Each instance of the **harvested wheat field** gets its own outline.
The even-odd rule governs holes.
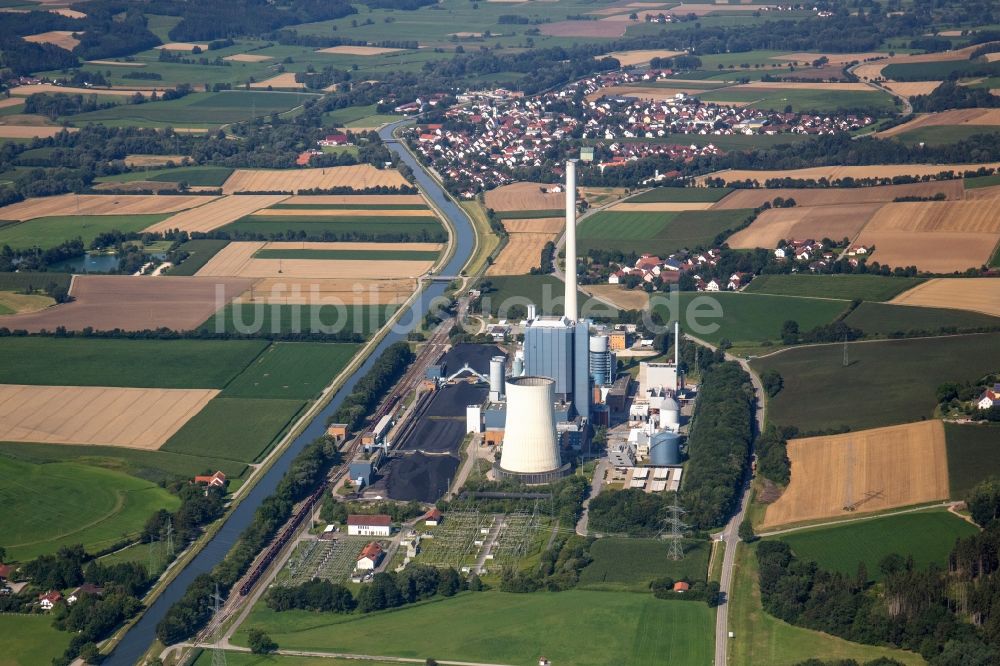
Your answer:
[[[339,55],[372,56],[396,52],[403,49],[366,46],[358,46],[341,45],[317,50],[320,53]]]
[[[798,206],[822,206],[884,202],[890,202],[899,197],[932,197],[940,193],[945,195],[948,200],[962,200],[966,192],[962,180],[951,180],[920,183],[854,188],[771,188],[737,189],[715,204],[712,209],[735,209],[756,208],[766,202],[773,202],[775,198],[794,199]]]
[[[75,300],[35,313],[4,317],[4,326],[36,332],[45,329],[51,331],[62,325],[69,330],[80,330],[89,327],[99,332],[118,328],[129,331],[164,328],[181,331],[194,329],[231,300],[248,289],[252,281],[244,279],[177,277],[93,276],[74,276],[70,291]]]
[[[654,58],[671,58],[679,55],[683,55],[687,52],[681,51],[659,50],[631,50],[613,52],[594,57],[601,58],[612,57],[618,60],[622,66],[626,66],[647,63]]]
[[[119,181],[112,181],[92,184],[91,189],[100,192],[118,192],[125,193],[134,192],[143,193],[151,191],[154,192],[161,192],[167,190],[176,192],[179,188],[179,183],[156,181],[140,181],[123,182]],[[197,192],[203,189],[215,189],[211,188],[188,187],[188,192]]]
[[[905,97],[911,97],[919,95],[928,95],[941,85],[942,81],[932,81],[902,82],[891,81],[881,84],[886,88]]]
[[[115,66],[139,68],[145,67],[147,63],[139,62],[133,62],[110,60],[88,60],[87,64],[106,66]]]
[[[775,60],[811,64],[820,58],[825,57],[830,65],[843,65],[852,62],[862,62],[868,60],[888,57],[888,53],[882,52],[846,53],[839,54],[829,53],[814,53],[801,52],[774,56],[770,59]]]
[[[521,233],[538,233],[555,235],[561,232],[565,227],[565,219],[561,217],[556,218],[536,218],[514,219],[506,219],[502,222],[507,232],[512,234]]]
[[[542,34],[550,36],[569,37],[596,37],[615,38],[623,36],[628,25],[626,22],[617,21],[595,20],[580,21],[572,20],[566,20],[541,24],[540,29]]]
[[[327,195],[293,196],[281,203],[289,205],[401,205],[424,205],[426,201],[419,195]]]
[[[978,164],[910,164],[851,166],[827,166],[777,171],[771,170],[723,170],[699,177],[697,181],[697,185],[705,185],[708,178],[721,178],[726,182],[741,182],[747,180],[756,181],[762,185],[769,179],[786,178],[809,180],[826,179],[832,181],[849,177],[854,179],[877,178],[892,178],[898,176],[934,176],[943,172],[952,172],[958,174],[983,168],[1000,168],[1000,162]]]
[[[990,278],[971,279],[961,278],[938,278],[922,283],[892,299],[890,303],[902,305],[969,310],[995,316],[1000,316],[1000,279]]]
[[[680,86],[667,88],[650,86],[626,85],[607,88],[600,88],[584,97],[588,101],[594,101],[605,96],[610,96],[614,97],[623,96],[635,97],[644,100],[664,101],[674,99],[677,94],[695,95],[706,92],[703,88],[693,88]]]
[[[181,42],[172,42],[155,47],[156,49],[172,51],[185,51],[189,52],[193,51],[196,46],[203,52],[208,50],[208,44],[201,44]]]
[[[11,96],[28,96],[39,93],[50,93],[83,94],[88,95],[92,94],[124,96],[131,97],[137,92],[148,94],[154,92],[155,88],[91,88],[63,86],[52,84],[35,84],[15,87],[10,89]]]
[[[298,249],[302,247],[300,243],[233,242],[226,246],[198,271],[197,277],[285,278],[293,280],[311,278],[356,278],[360,280],[414,278],[424,275],[433,265],[435,261],[367,260],[276,259],[254,257],[260,249]],[[317,243],[310,245],[310,249],[369,249],[386,250],[387,244]],[[419,244],[412,245],[439,249],[439,244]],[[388,248],[409,249],[404,247],[410,244],[394,244]]]
[[[934,273],[949,273],[980,267],[988,261],[998,238],[998,234],[941,232],[914,233],[907,231],[886,231],[865,229],[857,239],[857,243],[876,248],[869,260],[894,267],[916,266],[918,270]]]
[[[609,302],[619,309],[628,310],[646,310],[649,305],[649,296],[643,289],[626,289],[618,285],[586,285],[583,290],[601,300]]]
[[[1000,185],[992,186],[966,190],[964,198],[967,200],[979,200],[1000,198]]]
[[[252,63],[263,62],[274,59],[270,56],[251,54],[234,54],[223,58],[223,60],[235,62],[248,62]]]
[[[57,14],[70,18],[80,19],[88,17],[86,13],[66,8],[56,8],[54,9],[50,9],[47,11]]]
[[[563,209],[565,205],[565,192],[542,192],[556,186],[532,182],[520,182],[503,186],[487,192],[485,196],[485,206],[499,212],[527,210],[546,210]]]
[[[215,389],[167,389],[0,385],[0,438],[4,441],[112,446],[150,450],[156,450],[220,392]]]
[[[791,466],[791,481],[779,499],[767,508],[763,523],[765,528],[821,519],[838,518],[946,499],[949,495],[948,471],[943,424],[934,420],[835,435],[789,440],[787,448]],[[853,512],[844,508],[854,506]]]
[[[623,202],[612,207],[607,210],[615,212],[624,212],[628,211],[639,212],[670,212],[692,210],[706,210],[716,205],[712,202],[663,202],[635,203]]]
[[[57,30],[31,35],[23,36],[24,41],[40,44],[51,44],[71,52],[81,41],[73,36],[74,32]]]
[[[355,216],[378,217],[382,216],[401,217],[436,217],[434,212],[429,209],[406,209],[402,210],[368,209],[319,209],[315,208],[305,209],[282,209],[269,209],[257,211],[251,215],[271,217],[332,217],[351,217]]]
[[[865,230],[877,231],[936,232],[984,233],[1000,234],[1000,199],[986,199],[973,201],[918,202],[903,202],[886,204],[871,220]]]
[[[0,98],[0,109],[6,108],[19,105],[24,103],[24,100],[16,97],[9,97],[5,98]]]
[[[126,156],[124,160],[125,164],[130,167],[155,167],[164,166],[171,161],[176,165],[180,165],[183,160],[191,158],[187,155],[150,155],[137,154]]]
[[[241,295],[242,302],[293,305],[341,305],[352,306],[398,304],[405,302],[417,287],[416,279],[362,280],[350,278],[320,279],[290,279],[282,278],[268,278],[256,281],[252,291]]]
[[[296,73],[286,72],[264,80],[255,82],[250,84],[250,88],[255,89],[279,88],[284,89],[305,89],[305,84],[295,80]]]
[[[153,232],[165,232],[176,229],[181,231],[206,233],[226,225],[254,212],[275,204],[285,199],[286,195],[240,195],[216,198],[206,205],[174,215],[151,226],[144,231]],[[164,198],[177,198],[172,195]]]
[[[60,126],[40,126],[18,125],[6,125],[0,124],[0,138],[28,139],[37,137],[40,138],[48,138],[56,135],[65,130],[72,133],[78,131],[78,128],[64,128]]]
[[[727,88],[727,90],[753,89],[776,90],[816,90],[845,92],[850,91],[872,91],[871,87],[864,83],[855,82],[841,83],[807,82],[775,82],[754,81]]]
[[[66,194],[49,197],[33,198],[0,208],[0,219],[23,221],[40,217],[70,215],[131,215],[168,213],[193,208],[212,201],[217,197],[201,195],[83,195]]]
[[[839,240],[845,237],[853,239],[863,230],[870,219],[885,204],[879,203],[849,204],[834,206],[798,206],[791,208],[772,208],[760,214],[752,224],[729,237],[726,242],[732,249],[774,248],[780,240],[797,239],[821,239],[825,237]]]
[[[966,125],[979,125],[1000,126],[1000,109],[974,108],[970,109],[959,109],[921,115],[908,122],[878,133],[879,137],[890,137],[924,127]]]
[[[541,252],[546,243],[553,240],[553,235],[549,233],[511,233],[505,246],[487,271],[487,275],[524,275],[530,273],[531,269],[540,267]]]
[[[306,169],[271,170],[249,169],[237,169],[226,181],[222,187],[225,194],[247,191],[281,191],[296,193],[301,190],[346,187],[361,189],[380,186],[393,187],[410,186],[396,169],[378,169],[368,164],[361,165]]]

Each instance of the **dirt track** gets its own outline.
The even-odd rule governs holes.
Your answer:
[[[227,194],[244,191],[281,191],[296,193],[301,190],[318,188],[349,187],[357,189],[380,186],[400,187],[410,185],[395,169],[378,170],[367,164],[351,166],[305,169],[270,170],[237,169],[223,185],[223,192]]]
[[[796,239],[800,240],[829,238],[839,240],[845,237],[853,239],[861,232],[870,218],[884,203],[867,204],[770,209],[761,213],[751,225],[730,237],[727,242],[733,249],[774,248],[780,240]]]
[[[788,441],[788,456],[791,462],[791,481],[781,497],[767,508],[763,524],[766,528],[800,522],[849,516],[944,499],[949,495],[948,470],[943,424],[934,420],[831,436],[796,439]],[[863,501],[853,512],[843,508]]]
[[[940,278],[927,281],[901,294],[889,302],[894,304],[916,306],[959,309],[979,312],[1000,317],[1000,279],[983,278],[979,279],[953,278]]]
[[[149,227],[145,231],[156,232],[165,232],[176,229],[189,232],[208,232],[226,225],[254,212],[284,200],[287,195],[241,195],[218,198],[206,205],[174,215]],[[176,198],[170,195],[163,198]]]
[[[112,446],[150,450],[156,450],[220,392],[214,389],[165,389],[0,385],[0,440],[26,442]]]
[[[98,330],[112,330],[116,328],[131,331],[164,327],[176,330],[189,330],[197,327],[233,298],[249,289],[251,280],[228,278],[101,276],[75,276],[71,291],[74,300],[36,313],[3,317],[3,325],[11,329],[24,329],[34,333],[44,328],[51,331],[62,325],[70,330],[81,330],[88,327]]]
[[[754,208],[766,202],[771,202],[776,198],[795,199],[797,206],[820,206],[882,202],[890,202],[899,197],[911,196],[932,197],[939,193],[944,193],[949,200],[959,200],[963,198],[965,191],[961,180],[950,180],[922,183],[856,188],[765,189],[761,188],[735,190],[714,205],[712,209],[731,209]]]
[[[83,195],[67,194],[49,197],[32,198],[0,208],[0,219],[23,221],[40,217],[74,215],[132,215],[166,213],[190,209],[213,201],[217,197],[202,195]]]

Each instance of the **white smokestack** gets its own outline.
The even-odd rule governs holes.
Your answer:
[[[577,255],[576,230],[576,159],[566,161],[566,241],[565,245],[566,263],[565,296],[565,316],[573,322],[578,319],[576,261]]]
[[[675,391],[678,391],[680,387],[679,354],[680,342],[680,337],[679,320],[675,322],[675,378]]]

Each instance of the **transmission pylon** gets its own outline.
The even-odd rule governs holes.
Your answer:
[[[172,519],[168,517],[166,525],[166,557],[172,559],[175,553],[174,546],[174,532],[172,524]]]
[[[684,558],[684,550],[682,542],[684,531],[689,527],[681,519],[681,515],[685,513],[684,509],[677,505],[673,505],[667,508],[672,514],[663,521],[669,532],[666,536],[669,540],[668,558],[674,561],[678,561]]]
[[[227,666],[225,651],[216,643],[212,650],[212,666]],[[213,622],[219,617],[220,609],[220,605],[224,598],[219,593],[219,588],[216,582],[214,594],[209,595],[213,602]]]

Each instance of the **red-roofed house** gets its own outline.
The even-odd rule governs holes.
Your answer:
[[[194,484],[203,484],[212,487],[225,487],[226,483],[226,477],[225,473],[221,471],[218,471],[211,475],[198,475],[194,477]]]
[[[350,145],[350,140],[347,134],[343,133],[327,135],[324,139],[318,141],[317,144],[324,147],[330,147]]]
[[[979,409],[989,409],[995,405],[1000,404],[1000,384],[996,384],[991,388],[986,389],[976,404]]]
[[[4,580],[9,579],[12,574],[13,574],[14,568],[12,565],[6,564],[0,564],[0,580]]]
[[[349,515],[347,520],[348,530],[348,534],[352,536],[389,536],[391,533],[391,517],[383,514],[378,514],[374,515]]]
[[[435,526],[439,525],[442,520],[443,516],[442,512],[436,508],[433,508],[424,515],[425,524],[428,526]]]
[[[56,603],[60,602],[63,598],[60,592],[56,591],[50,591],[47,593],[39,595],[38,602],[39,606],[44,610],[52,610]]]
[[[674,582],[673,591],[677,593],[682,593],[687,591],[690,589],[690,585],[687,582],[681,581]]]
[[[363,548],[358,557],[356,568],[360,570],[374,570],[379,564],[384,556],[384,550],[378,542],[371,542]]]

